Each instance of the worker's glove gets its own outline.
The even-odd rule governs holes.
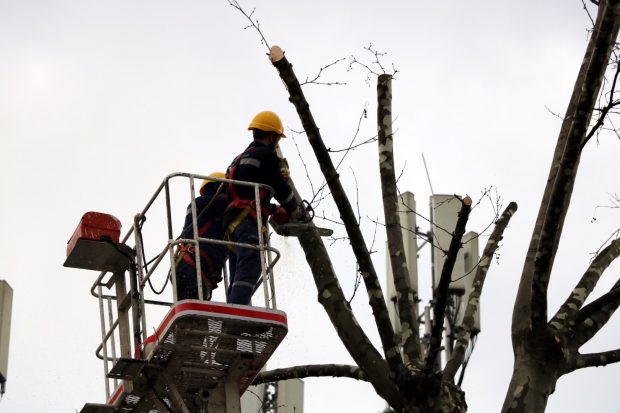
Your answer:
[[[289,215],[287,211],[282,207],[277,207],[275,211],[272,215],[274,221],[279,225],[281,225],[285,223],[289,220]]]
[[[280,158],[280,170],[281,174],[284,179],[289,179],[290,175],[290,171],[288,161],[287,162],[286,158]]]

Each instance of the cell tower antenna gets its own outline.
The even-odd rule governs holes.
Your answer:
[[[429,172],[425,158],[423,153],[422,152],[422,157],[429,185],[431,191],[431,195],[434,195],[434,191],[432,185]]]

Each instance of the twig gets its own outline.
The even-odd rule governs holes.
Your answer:
[[[260,28],[260,24],[258,20],[254,20],[253,17],[255,10],[254,8],[251,13],[247,14],[237,0],[227,0],[229,5],[230,5],[241,13],[250,23],[248,26],[244,27],[244,30],[249,28],[253,28],[257,31],[261,38],[261,44],[264,44],[267,48],[268,52],[271,48],[271,47],[267,41]]]
[[[345,85],[348,83],[338,82],[317,82],[320,78],[324,71],[332,67],[345,60],[345,58],[339,58],[339,59],[320,68],[318,73],[314,78],[310,79],[307,76],[305,81],[299,84],[302,86],[309,84],[324,85]]]

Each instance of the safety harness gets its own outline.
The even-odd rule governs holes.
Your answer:
[[[207,287],[209,298],[211,294],[211,290],[215,287],[220,280],[217,279],[215,265],[212,258],[204,251],[199,248],[201,263],[205,263],[208,271],[205,273],[204,266],[201,264],[201,277],[203,282]],[[195,258],[195,252],[196,248],[193,244],[185,243],[179,245],[175,257],[175,266],[178,266],[181,260],[195,268],[197,268],[197,264]],[[212,218],[199,227],[197,232],[199,238],[208,231],[216,219]],[[199,218],[209,209],[215,198],[219,193],[222,187],[220,186],[207,205],[203,208],[197,218]]]
[[[240,197],[233,183],[229,181],[228,186],[228,192],[229,196],[232,200],[229,204],[229,208],[232,207],[240,210],[239,214],[229,223],[225,230],[225,240],[232,241],[232,235],[237,227],[248,215],[257,220],[257,211],[255,199],[245,199]],[[253,151],[255,147],[249,147],[242,153],[235,158],[227,171],[226,176],[229,179],[233,179],[236,168],[240,165],[251,165],[260,168],[262,162],[257,159],[249,157],[249,153]],[[266,223],[270,213],[266,206],[268,202],[266,200],[263,204],[261,201],[261,213],[264,220]],[[259,188],[259,196],[261,200],[265,199],[268,194],[267,189]],[[234,252],[235,248],[232,244],[227,247]],[[262,230],[266,230],[265,225]]]

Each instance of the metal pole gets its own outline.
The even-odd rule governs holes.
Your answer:
[[[141,316],[142,341],[146,340],[146,328],[145,305],[145,301],[143,292],[144,278],[144,263],[142,262],[143,254],[143,249],[139,225],[142,218],[142,214],[136,214],[134,217],[134,236],[137,261],[138,279],[139,283],[138,287],[139,293],[139,303]]]
[[[264,238],[262,230],[262,214],[260,200],[260,196],[259,185],[255,183],[254,187],[256,208],[257,212],[257,224],[258,228],[259,248],[259,252],[261,267],[261,274],[264,280],[266,276],[266,266],[264,252],[265,251],[264,244]],[[268,286],[266,282],[264,282],[264,293],[265,307],[268,308],[269,306],[269,295]]]
[[[117,361],[116,352],[116,346],[114,332],[114,322],[112,306],[112,301],[110,297],[105,298],[107,302],[108,316],[108,322],[110,326],[110,342],[111,346],[112,360]],[[114,378],[114,383],[115,389],[118,384],[118,380]],[[104,353],[104,359],[106,356],[105,351]],[[103,362],[107,364],[107,360]]]
[[[194,180],[190,177],[191,208],[192,222],[194,246],[196,267],[196,276],[198,299],[203,300],[204,299],[203,295],[202,286],[200,247],[198,240],[197,241],[198,235],[197,216],[195,196]]]
[[[131,358],[131,338],[130,334],[128,310],[125,306],[124,300],[127,294],[126,284],[124,272],[114,272],[114,283],[116,287],[117,305],[117,312],[119,324],[119,333],[120,355],[123,358]],[[133,383],[128,380],[123,380],[123,385],[126,392],[131,392],[133,389]]]
[[[268,263],[267,271],[269,279],[269,284],[271,291],[271,308],[275,309],[277,308],[275,288],[275,284],[273,270],[273,266],[271,250],[270,248],[267,248],[266,251]],[[271,247],[270,241],[270,237],[268,235],[266,238],[267,247]]]
[[[141,347],[142,342],[141,331],[141,313],[140,308],[141,292],[138,291],[138,283],[136,270],[132,262],[132,266],[130,269],[130,283],[131,305],[132,318],[133,336],[134,340],[133,344],[134,348]]]
[[[105,318],[104,314],[102,294],[102,288],[100,284],[98,288],[99,298],[100,318],[100,322],[102,338],[102,346],[104,366],[104,377],[106,396],[106,401],[110,396],[110,391],[109,384],[107,376],[109,371],[108,370],[108,364],[106,338]]]
[[[169,181],[170,180],[166,179],[165,184],[165,192],[166,208],[167,216],[168,236],[168,240],[171,271],[172,278],[173,294],[173,300],[176,304],[177,300],[177,294],[176,269],[174,253],[172,246],[173,242],[174,242],[171,218],[170,193],[169,186]]]

